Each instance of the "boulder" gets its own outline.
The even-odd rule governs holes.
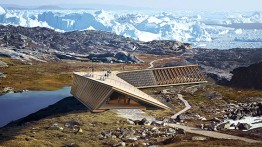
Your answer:
[[[249,130],[251,127],[249,124],[245,123],[238,123],[236,127],[240,130]]]
[[[5,87],[3,91],[1,92],[6,93],[14,93],[14,88],[10,87]]]
[[[168,128],[168,133],[176,133],[176,130],[172,128]]]
[[[180,115],[178,115],[175,120],[176,122],[180,122],[181,120]]]
[[[118,143],[113,145],[113,147],[125,147],[126,145],[126,143],[124,142],[120,142]]]
[[[0,72],[0,78],[6,78],[6,75]]]
[[[216,123],[221,123],[223,121],[219,119],[220,118],[215,117],[210,121],[218,122]]]
[[[8,64],[2,61],[0,61],[0,67],[8,67]]]
[[[82,128],[79,128],[77,132],[79,134],[83,134],[83,132]]]
[[[135,125],[135,122],[129,119],[127,119],[127,123],[131,125]]]
[[[209,91],[206,93],[206,97],[209,99],[222,99],[223,97],[219,92],[215,91]]]
[[[135,125],[139,125],[140,120],[139,122],[139,120],[135,120],[133,121]]]
[[[179,134],[185,134],[186,133],[184,129],[178,128],[177,127],[176,132]]]
[[[103,132],[100,134],[104,136],[104,138],[110,138],[112,136],[112,132],[110,131],[106,131],[104,132]]]
[[[217,127],[216,129],[217,126],[214,124],[208,124],[204,126],[205,131],[206,129],[210,131],[217,131]]]
[[[150,125],[155,126],[160,126],[161,124],[155,121],[152,121]]]
[[[135,136],[127,136],[126,139],[128,140],[135,141],[139,139]]]
[[[140,125],[145,125],[149,123],[149,121],[145,118],[143,118],[140,122],[139,120],[137,124]]]
[[[63,125],[66,127],[72,129],[80,125],[81,124],[75,121],[70,121],[68,122],[67,122]]]
[[[48,127],[48,129],[53,130],[63,130],[64,128],[59,126],[57,123],[55,123],[51,125]]]
[[[231,125],[229,122],[227,122],[219,124],[216,128],[218,129],[216,130],[220,130],[229,129]]]

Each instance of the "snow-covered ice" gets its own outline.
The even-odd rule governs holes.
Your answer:
[[[195,47],[214,48],[224,49],[227,48],[262,48],[262,12],[215,12],[193,11],[152,11],[148,10],[124,11],[117,10],[113,11],[95,10],[6,10],[0,7],[0,24],[8,24],[29,27],[45,27],[64,32],[78,30],[100,30],[112,32],[121,35],[143,41],[160,40],[174,40],[192,43]],[[244,27],[247,24],[253,24],[248,28]],[[238,27],[234,27],[236,23]],[[252,26],[256,27],[253,30]]]

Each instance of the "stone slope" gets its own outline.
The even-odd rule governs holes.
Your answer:
[[[229,85],[236,87],[246,88],[261,89],[262,89],[262,62],[258,62],[258,63],[253,64],[247,67],[240,67],[233,70],[232,73],[233,74],[232,78],[229,83]]]

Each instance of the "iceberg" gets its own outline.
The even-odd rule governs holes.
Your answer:
[[[262,16],[261,12],[244,13],[240,12],[231,13],[229,14],[224,12],[180,11],[151,11],[147,10],[141,11],[138,10],[134,11],[126,11],[84,10],[6,10],[0,7],[0,24],[7,25],[7,24],[28,27],[47,27],[61,32],[65,32],[79,30],[99,30],[106,31],[143,41],[161,40],[174,40],[192,43],[196,47],[215,48],[224,49],[222,48],[251,47],[260,47],[262,46],[259,38],[262,38],[262,28],[250,29],[246,30],[245,28],[235,28],[229,25],[236,23],[262,23]],[[245,44],[241,43],[245,40]],[[246,35],[249,38],[245,39]]]
[[[2,15],[6,13],[6,12],[4,8],[0,6],[0,15]]]

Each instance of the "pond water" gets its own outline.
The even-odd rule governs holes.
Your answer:
[[[53,104],[66,97],[71,96],[70,91],[71,87],[65,87],[61,89],[53,91],[29,91],[21,93],[10,93],[0,96],[0,127],[2,127],[12,121],[19,119],[37,111],[48,106]]]

